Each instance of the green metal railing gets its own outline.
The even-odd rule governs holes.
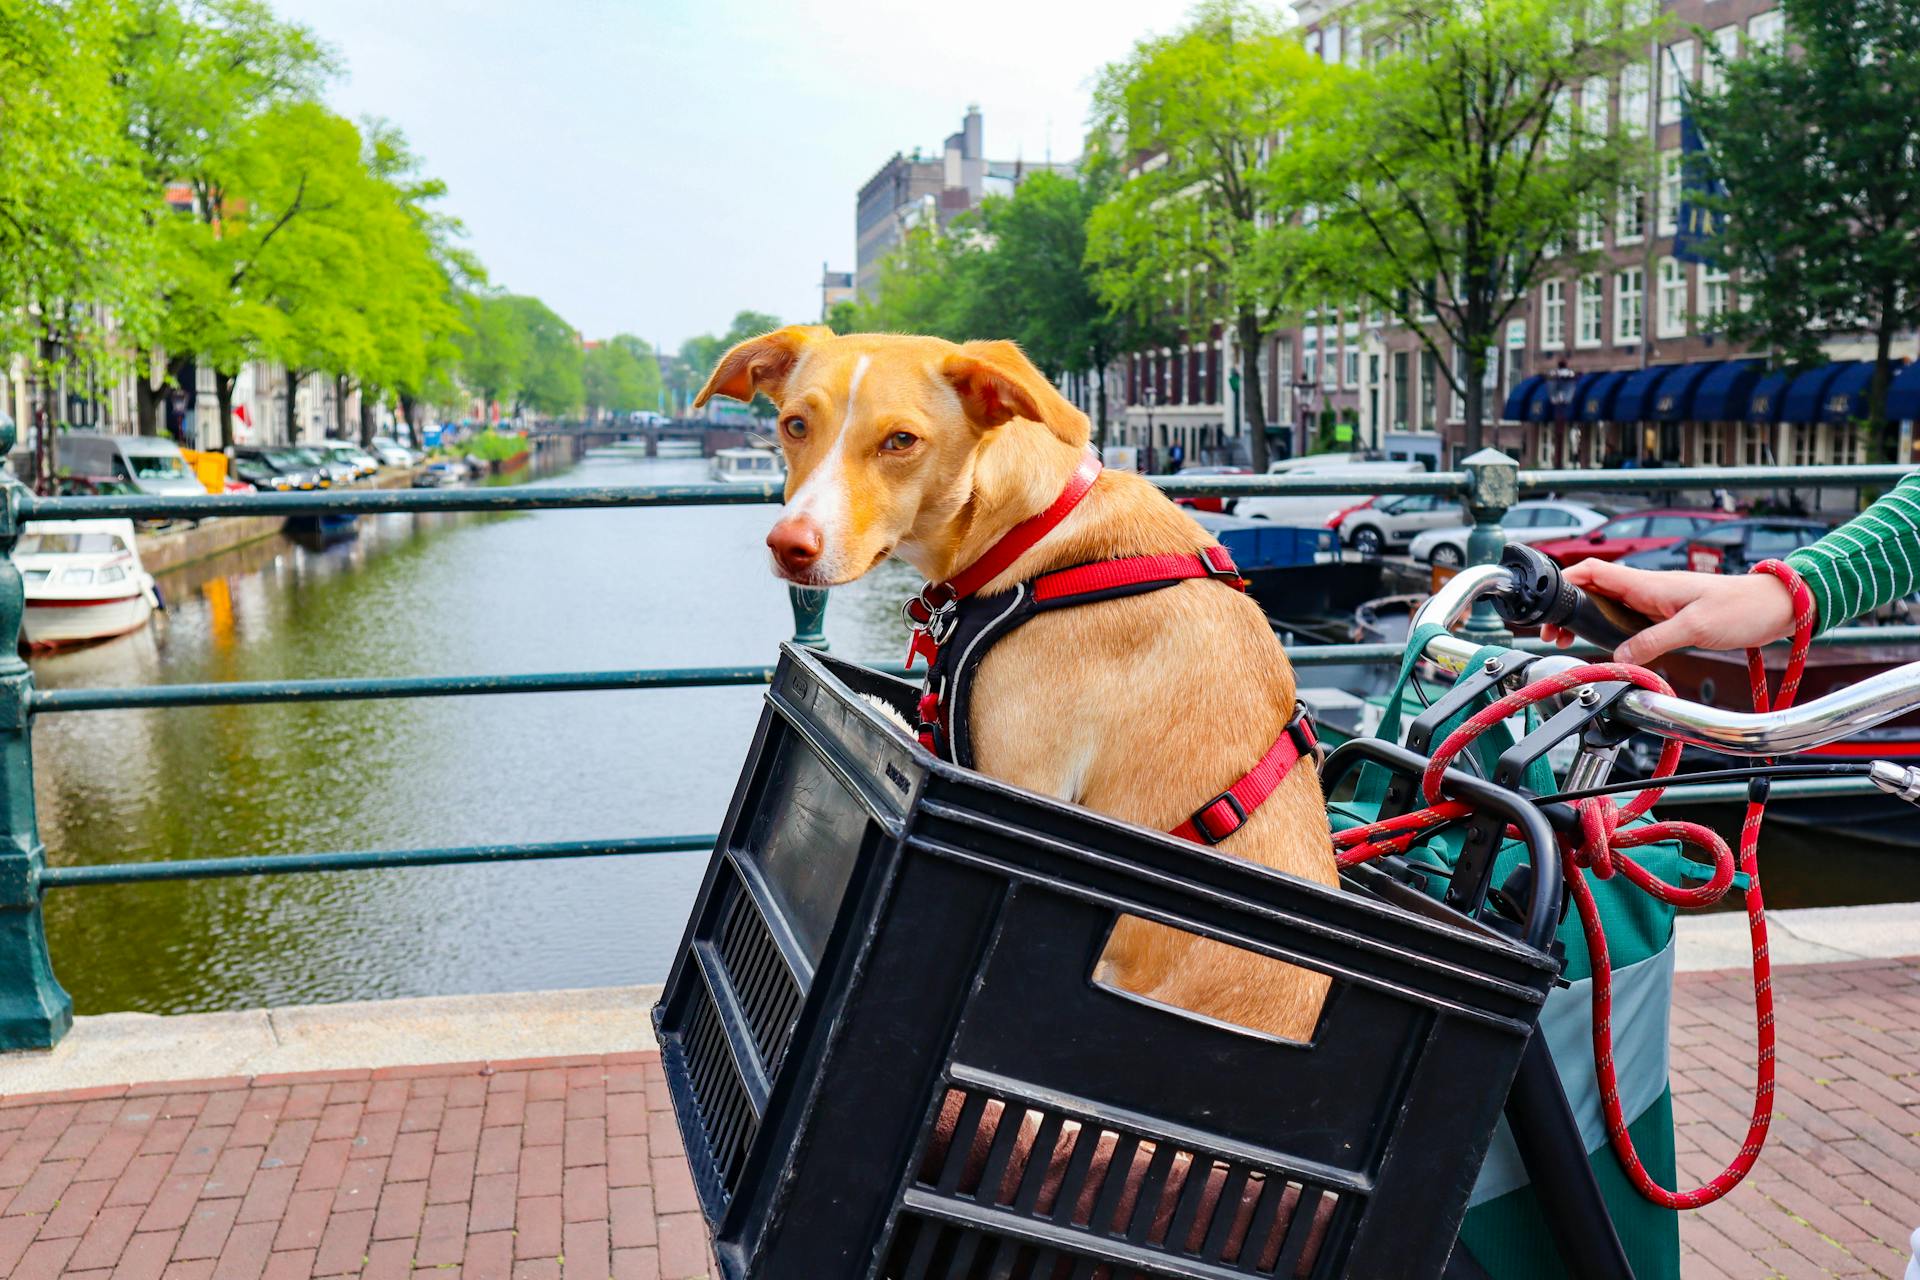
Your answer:
[[[34,809],[31,727],[36,715],[124,709],[563,692],[765,685],[774,674],[772,665],[492,675],[314,679],[39,691],[19,651],[25,585],[11,555],[27,521],[111,517],[152,519],[394,512],[468,512],[771,503],[782,497],[776,484],[668,485],[617,488],[553,486],[472,490],[380,490],[302,494],[250,494],[161,498],[133,495],[40,497],[9,478],[0,481],[0,1049],[51,1048],[72,1024],[71,1001],[54,976],[44,931],[41,902],[47,889],[171,880],[707,851],[713,834],[652,836],[608,840],[265,855],[74,867],[47,867]],[[1291,478],[1282,475],[1155,478],[1164,491],[1176,496],[1224,496],[1437,493],[1462,498],[1475,519],[1468,557],[1477,564],[1499,556],[1503,512],[1522,495],[1552,492],[1891,485],[1909,469],[1885,466],[1624,472],[1526,471],[1504,455],[1487,449],[1466,460],[1461,471],[1406,475]],[[1295,649],[1289,656],[1297,666],[1400,661],[1400,645],[1342,644]],[[821,646],[826,591],[791,588],[797,642]],[[1835,630],[1823,642],[1920,640],[1920,627]],[[1475,617],[1468,629],[1497,635],[1498,622],[1489,615]],[[12,448],[13,427],[0,418],[0,454]]]

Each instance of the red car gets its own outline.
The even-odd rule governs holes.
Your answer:
[[[1616,561],[1631,554],[1672,546],[1717,523],[1737,518],[1734,514],[1703,510],[1660,509],[1629,512],[1616,517],[1581,536],[1538,543],[1534,546],[1564,567],[1586,559]]]
[[[1194,510],[1216,513],[1230,513],[1236,500],[1226,499],[1219,496],[1181,497],[1175,499],[1176,503]],[[1183,477],[1200,477],[1222,475],[1239,475],[1252,474],[1249,468],[1234,466],[1195,466],[1182,468],[1177,474]]]

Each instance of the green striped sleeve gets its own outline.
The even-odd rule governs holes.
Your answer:
[[[1789,554],[1786,561],[1806,580],[1817,605],[1816,629],[1823,632],[1914,592],[1920,585],[1920,472],[1907,477],[1855,519],[1834,530],[1814,544]]]

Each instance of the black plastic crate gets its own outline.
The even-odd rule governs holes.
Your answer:
[[[1122,1277],[1432,1277],[1440,1273],[1554,966],[1541,955],[1377,874],[1361,874],[1336,891],[1041,797],[933,759],[858,695],[875,695],[906,712],[918,692],[910,685],[810,651],[787,648],[656,1018],[671,1097],[721,1268],[728,1279],[1118,1280]],[[1293,1043],[1198,1018],[1095,983],[1094,966],[1121,912],[1155,920],[1329,973],[1334,985],[1311,1043]]]

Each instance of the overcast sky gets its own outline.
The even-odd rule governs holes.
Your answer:
[[[896,0],[272,0],[282,15],[308,24],[342,53],[348,72],[330,98],[348,116],[381,115],[400,124],[431,171],[451,186],[446,208],[461,218],[496,284],[540,296],[590,338],[630,331],[672,349],[692,333],[722,331],[738,309],[751,308],[799,321],[818,317],[821,262],[852,270],[855,191],[895,150],[936,152],[972,101],[982,106],[989,158],[1067,159],[1079,154],[1092,79],[1103,64],[1126,54],[1136,36],[1177,27],[1189,0],[971,0],[956,4]]]

